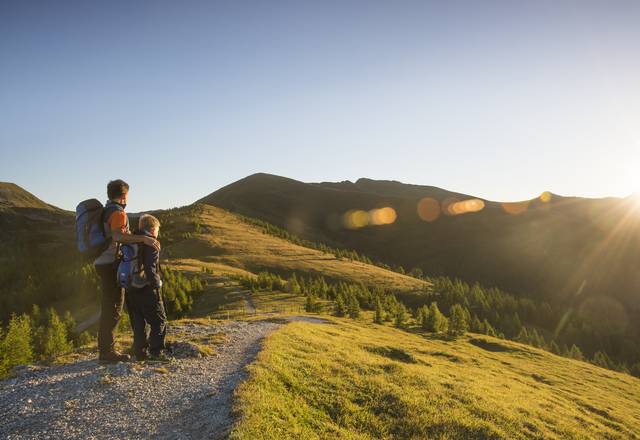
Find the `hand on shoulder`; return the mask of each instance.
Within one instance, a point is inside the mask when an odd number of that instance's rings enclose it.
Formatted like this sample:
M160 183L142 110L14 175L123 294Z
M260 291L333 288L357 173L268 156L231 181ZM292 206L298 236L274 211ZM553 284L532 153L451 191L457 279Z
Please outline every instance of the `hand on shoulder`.
M161 249L160 242L156 239L152 237L147 236L143 236L143 243L146 245L153 247L158 251Z

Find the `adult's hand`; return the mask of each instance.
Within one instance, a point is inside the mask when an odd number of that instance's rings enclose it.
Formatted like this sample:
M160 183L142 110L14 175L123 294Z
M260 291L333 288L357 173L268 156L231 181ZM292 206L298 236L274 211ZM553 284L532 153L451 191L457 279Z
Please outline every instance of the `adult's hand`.
M143 243L146 245L154 247L157 251L160 251L161 247L159 241L152 237L144 236L143 239Z

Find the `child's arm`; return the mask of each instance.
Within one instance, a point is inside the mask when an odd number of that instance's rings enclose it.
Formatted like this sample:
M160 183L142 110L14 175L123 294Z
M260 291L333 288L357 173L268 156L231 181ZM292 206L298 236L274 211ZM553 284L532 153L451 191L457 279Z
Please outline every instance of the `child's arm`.
M161 286L161 280L159 270L159 251L154 247L147 246L144 252L144 269L146 277L148 281L153 289L159 289Z

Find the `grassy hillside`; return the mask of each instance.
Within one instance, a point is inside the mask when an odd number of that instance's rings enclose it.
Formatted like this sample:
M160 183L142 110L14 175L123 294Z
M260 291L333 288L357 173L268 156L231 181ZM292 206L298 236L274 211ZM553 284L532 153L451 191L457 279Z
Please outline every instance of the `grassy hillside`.
M342 258L316 250L296 245L286 240L266 234L259 227L250 224L228 211L209 205L198 205L197 209L191 207L160 213L160 219L166 224L167 230L160 233L169 235L169 244L164 247L164 255L170 265L187 270L199 270L203 267L210 268L218 273L234 275L250 272L256 273L262 270L267 270L285 275L293 272L322 275L329 279L363 283L397 291L409 291L421 289L426 282L375 266Z
M403 438L466 439L571 438L576 439L637 438L640 431L640 380L581 362L560 357L528 346L489 337L471 334L457 340L445 340L432 335L411 334L397 329L359 322L331 319L332 323L324 325L301 323L290 324L270 336L256 363L250 367L250 379L237 390L237 409L241 417L232 434L234 439L290 438L321 439L386 439Z

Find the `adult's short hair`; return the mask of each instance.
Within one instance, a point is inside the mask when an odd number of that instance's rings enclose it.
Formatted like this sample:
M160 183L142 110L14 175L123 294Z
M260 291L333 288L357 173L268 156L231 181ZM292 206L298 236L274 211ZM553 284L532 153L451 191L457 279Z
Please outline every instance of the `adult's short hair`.
M139 222L139 229L149 231L154 228L159 228L160 227L160 223L158 219L152 215L148 214L144 214L140 217Z
M124 193L129 192L129 185L124 181L120 179L116 179L118 180L113 180L108 183L107 188L107 192L109 200L114 200L122 197Z

